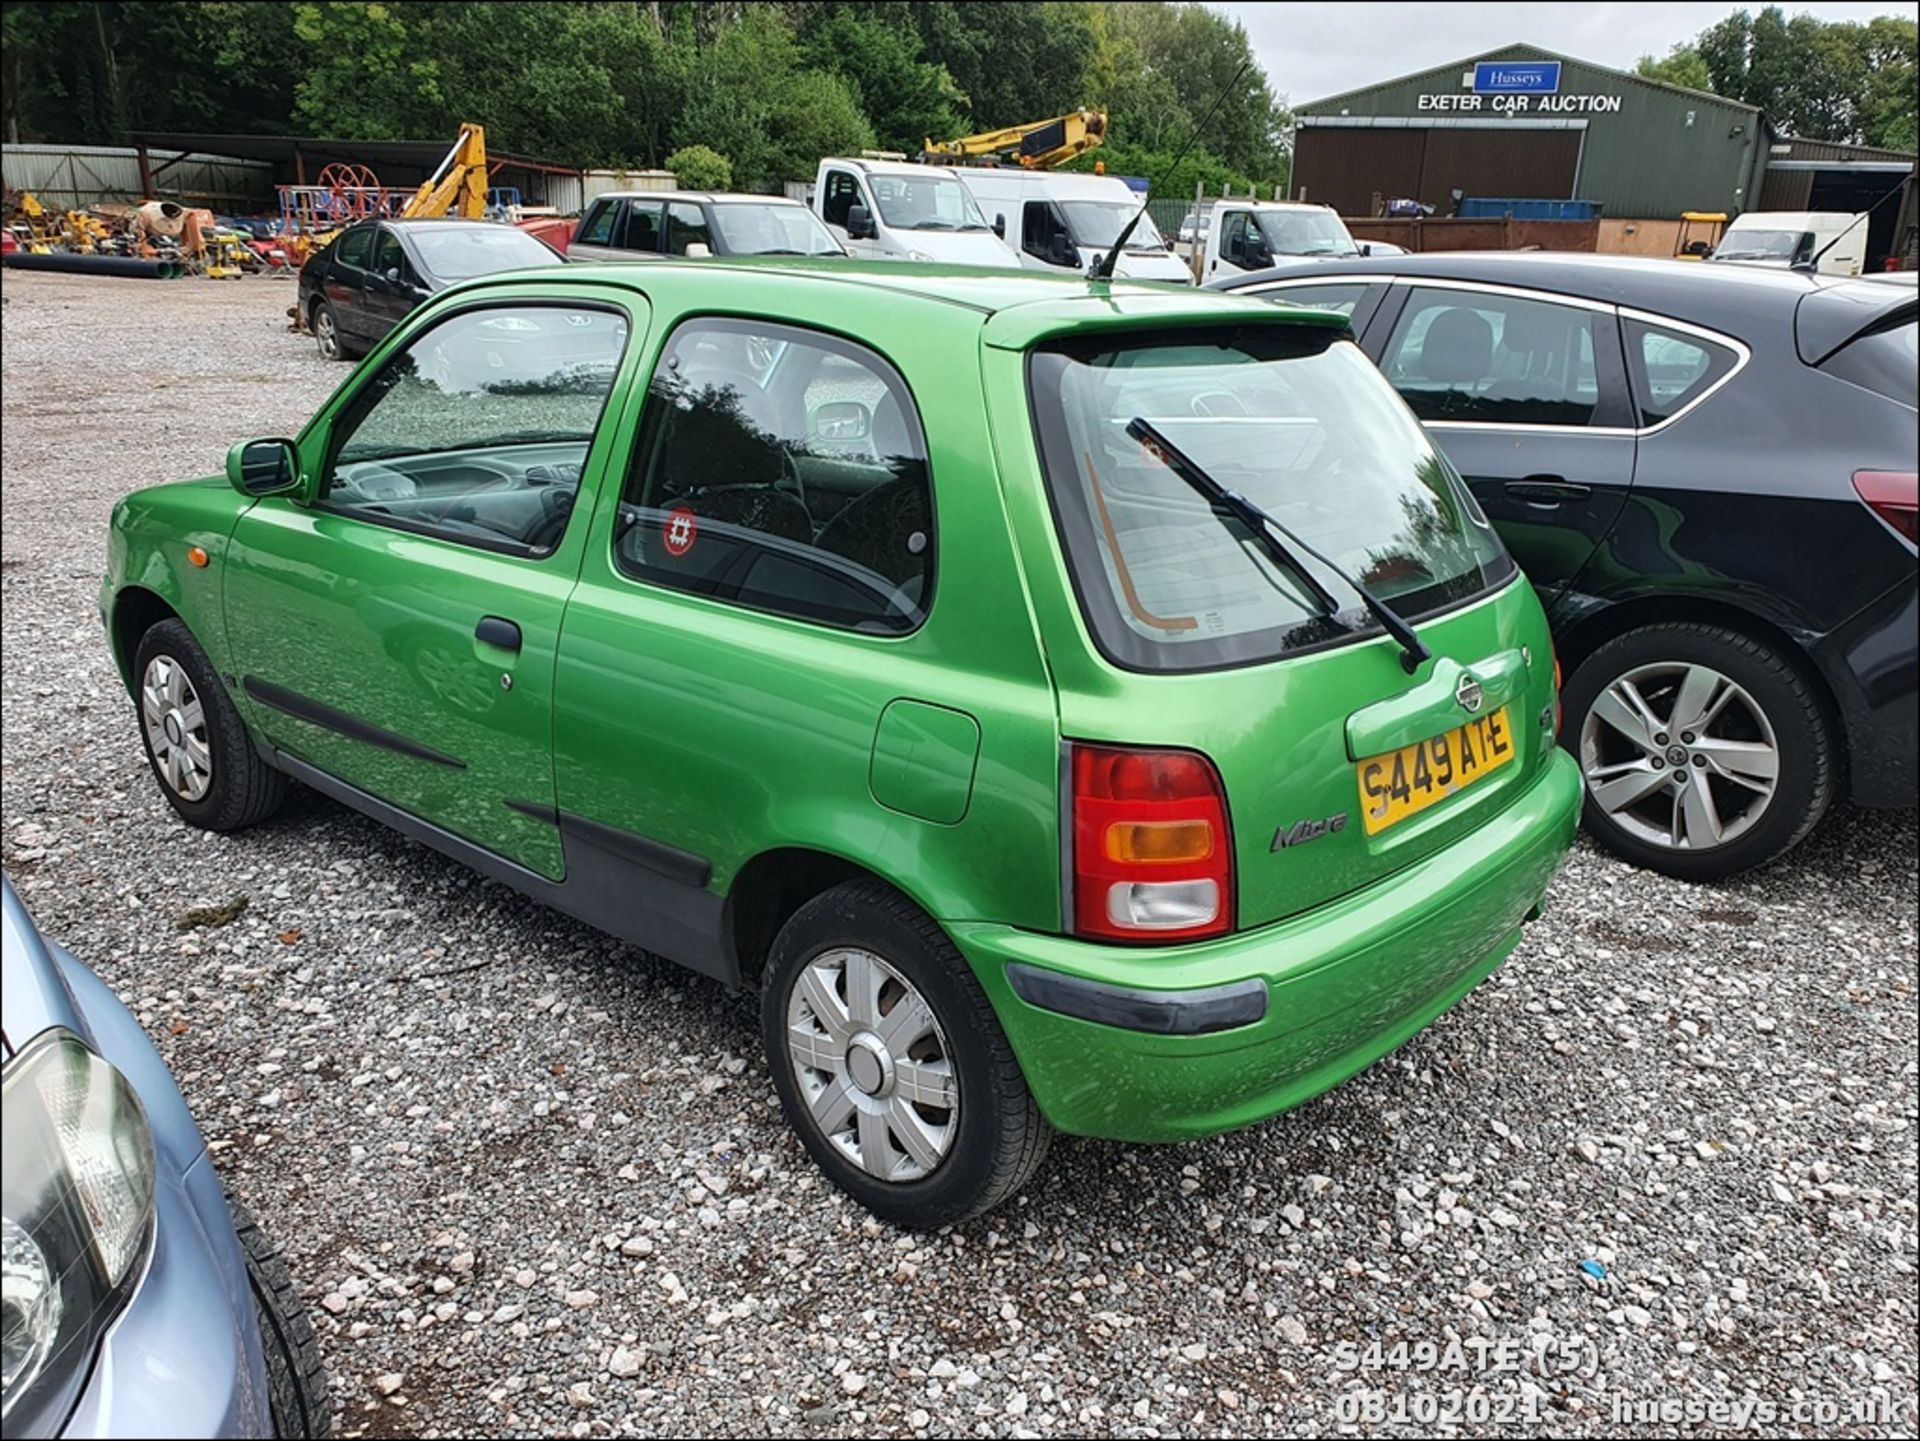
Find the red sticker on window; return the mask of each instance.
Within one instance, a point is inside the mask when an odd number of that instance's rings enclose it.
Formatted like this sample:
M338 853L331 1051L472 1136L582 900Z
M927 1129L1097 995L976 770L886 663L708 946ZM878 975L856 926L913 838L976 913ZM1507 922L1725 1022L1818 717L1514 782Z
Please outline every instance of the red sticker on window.
M684 508L677 508L669 512L664 530L664 543L669 554L677 558L685 555L693 546L697 533L697 520L693 512Z

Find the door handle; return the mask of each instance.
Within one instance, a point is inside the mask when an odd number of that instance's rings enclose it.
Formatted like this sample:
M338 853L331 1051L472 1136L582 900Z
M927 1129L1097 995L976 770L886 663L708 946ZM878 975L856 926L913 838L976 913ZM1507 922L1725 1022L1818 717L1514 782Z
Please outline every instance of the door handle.
M1532 505L1544 508L1553 508L1565 502L1585 499L1592 494L1592 486L1569 482L1560 476L1540 475L1506 483L1504 489L1508 495Z
M485 616L475 625L475 638L481 642L511 651L520 651L522 644L522 632L516 623L497 616Z

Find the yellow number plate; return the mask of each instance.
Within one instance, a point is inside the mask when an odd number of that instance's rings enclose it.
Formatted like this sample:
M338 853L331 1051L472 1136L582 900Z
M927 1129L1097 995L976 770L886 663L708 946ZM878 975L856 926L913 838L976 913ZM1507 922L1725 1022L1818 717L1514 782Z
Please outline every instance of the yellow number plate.
M1374 835L1437 803L1511 761L1516 754L1507 707L1503 707L1450 732L1356 763L1365 832Z

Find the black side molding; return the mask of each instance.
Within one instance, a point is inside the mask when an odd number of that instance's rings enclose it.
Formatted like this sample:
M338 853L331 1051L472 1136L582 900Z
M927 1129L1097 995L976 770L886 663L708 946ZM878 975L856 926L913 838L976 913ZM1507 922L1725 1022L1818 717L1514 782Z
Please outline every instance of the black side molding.
M1063 1015L1129 1030L1167 1035L1201 1035L1251 1024L1265 1017L1268 1001L1266 981L1254 978L1203 989L1179 991L1147 991L1093 981L1015 962L1006 967L1007 980L1016 994L1031 1005Z
M427 762L452 768L466 769L464 761L406 737L373 725L350 714L249 674L243 678L243 687L250 697L268 707L359 741Z
M638 834L570 813L558 812L561 834L585 840L622 859L647 868L666 878L691 887L705 889L711 878L712 866L708 859Z
M508 809L556 827L560 824L560 813L557 808L550 805L508 798L503 803Z

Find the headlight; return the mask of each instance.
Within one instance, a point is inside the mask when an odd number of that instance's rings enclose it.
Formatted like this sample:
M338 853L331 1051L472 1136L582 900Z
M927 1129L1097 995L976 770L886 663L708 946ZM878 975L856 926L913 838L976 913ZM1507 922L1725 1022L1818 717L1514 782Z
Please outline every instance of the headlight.
M141 1103L123 1076L69 1032L54 1030L40 1036L8 1064L0 1088L0 1131L4 1132L3 1203L0 1207L0 1402L9 1435L48 1434L64 1419L85 1376L98 1338L131 1289L151 1238L156 1157Z

